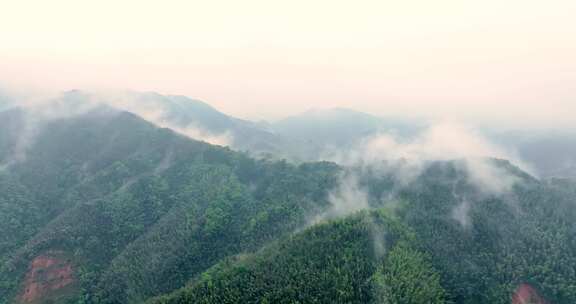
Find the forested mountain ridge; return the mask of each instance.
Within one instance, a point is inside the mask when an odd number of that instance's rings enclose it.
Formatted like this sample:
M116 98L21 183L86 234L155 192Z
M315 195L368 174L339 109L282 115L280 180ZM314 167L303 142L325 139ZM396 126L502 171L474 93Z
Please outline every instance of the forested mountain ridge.
M87 103L104 104L136 114L157 125L170 128L190 137L222 146L228 146L238 151L246 152L259 157L264 156L278 158L302 158L309 153L305 146L297 139L290 139L275 133L271 130L251 121L234 117L223 113L202 101L179 95L164 95L153 92L119 92L107 94L102 94L80 91L70 91L57 98L75 103Z
M413 246L415 241L411 232L401 224L385 209L371 212L362 212L344 219L329 221L315 226L272 245L253 255L236 257L220 263L192 282L189 287L181 290L172 295L153 299L150 303L288 303L292 302L303 303L445 303L446 293L440 285L439 274L432 268L427 256L417 251ZM385 247L390 248L390 252L385 254Z
M157 125L169 128L195 139L223 146L228 146L234 150L248 153L256 158L281 159L288 159L299 162L305 161L334 160L334 153L353 149L364 142L383 135L402 143L417 141L421 135L437 124L425 119L411 119L394 116L378 116L349 109L339 108L311 110L276 121L258 123L228 115L202 101L179 95L167 95L151 92L118 91L109 93L74 90L43 98L32 98L28 103L42 103L47 99L54 103L75 104L80 107L103 104L135 114ZM506 158L520 159L531 166L532 172L542 177L574 177L576 165L576 131L571 129L550 131L542 130L516 131L484 126L480 131L482 136L496 143L507 151ZM0 88L0 109L17 106L19 98Z
M168 127L197 128L208 135L225 137L222 143L236 150L247 151L258 157L265 155L270 158L280 159L285 158L301 161L324 159L334 150L350 149L364 140L383 134L392 136L401 142L410 141L417 137L434 123L425 119L411 119L392 116L379 116L344 108L334 108L308 111L269 123L266 127L250 121L236 118L218 111L204 102L183 96L162 95L151 92L147 93L136 93L130 98L138 102L138 108L142 107L153 112L162 113L157 120L168 123ZM482 128L482 133L492 141L497 142L531 165L537 174L544 177L576 177L576 130L536 131L506 131ZM143 112L130 106L127 110L137 113Z
M145 262L132 258L143 248L156 245L157 238L168 234L172 243L160 243L161 252L150 249L147 263L160 262L159 271L178 276L169 280L151 272L146 280L158 283L153 289L135 286L139 292L151 293L171 290L190 275L202 270L226 255L257 247L261 243L293 230L302 225L309 210L327 205L326 192L335 181L333 172L339 168L331 164L309 164L298 166L254 160L236 152L187 139L169 130L158 128L129 113L105 109L98 109L79 116L42 122L29 146L23 149L20 134L27 114L17 109L2 114L5 148L2 153L10 167L2 171L3 189L2 214L3 237L10 238L2 243L2 278L3 302L13 298L21 288L21 279L32 257L50 250L67 251L86 268L76 269L83 288L104 293L119 280L99 282L100 277L134 263ZM154 266L149 264L132 268L144 271ZM14 153L26 153L15 159ZM115 297L129 296L113 293Z
M328 162L295 164L284 161L255 160L242 153L196 141L145 121L133 114L102 106L69 115L44 117L19 108L0 112L0 238L0 303L227 303L243 302L316 303L510 303L527 289L552 303L574 303L576 299L576 228L573 224L576 187L572 180L537 180L505 160L487 160L488 164L515 182L501 192L488 191L478 183L464 160L429 161L412 180L399 179L395 170L381 170L381 166L344 167Z
M372 205L377 211L371 214L358 214L340 221L314 226L278 244L273 244L261 252L223 262L215 268L189 282L189 286L171 295L156 299L151 303L254 303L262 301L275 303L571 303L576 295L574 282L576 261L571 253L576 249L573 238L576 231L570 221L575 215L572 209L574 202L574 183L559 192L552 189L558 185L544 185L528 177L525 184L517 187L513 192L500 197L479 193L461 180L454 184L454 175L459 169L452 163L432 165L419 181L399 191L395 201L373 200ZM390 186L388 178L365 179L363 184L369 192L375 193ZM345 237L349 232L356 237ZM335 270L339 275L327 273ZM330 231L324 235L318 231Z
M298 147L293 142L262 128L255 123L230 116L218 111L209 105L199 100L191 99L185 96L165 95L151 92L147 93L133 93L138 106L158 112L155 120L173 127L181 128L185 130L190 128L197 129L202 133L209 135L226 137L226 144L231 146L238 150L251 152L256 154L267 153L280 155L291 148ZM297 156L298 150L292 150L293 156ZM138 114L140 111L132 111ZM134 109L129 107L129 111Z
M566 129L565 130L545 131L534 131L530 132L524 131L510 132L506 132L502 134L495 134L493 138L504 145L516 150L521 157L532 164L541 175L547 177L563 177L576 178L576 130Z

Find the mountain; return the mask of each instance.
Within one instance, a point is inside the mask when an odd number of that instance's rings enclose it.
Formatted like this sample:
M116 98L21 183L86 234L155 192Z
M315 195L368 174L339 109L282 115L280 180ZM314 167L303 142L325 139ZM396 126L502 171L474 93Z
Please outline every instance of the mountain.
M315 147L316 154L309 154L311 159L321 158L326 150L333 149L345 150L356 145L359 141L381 133L391 134L400 141L409 141L427 129L428 125L414 121L390 118L384 118L348 109L337 108L322 110L313 110L275 122L270 126L277 134L287 138L303 140L308 144ZM533 166L536 173L543 177L576 177L576 132L572 130L556 131L514 131L488 130L482 129L481 133L490 140L516 153L520 159Z
M569 179L536 179L504 159L462 159L423 162L417 168L404 164L378 163L347 167L329 162L296 163L254 158L231 149L198 141L148 122L140 116L102 103L85 107L72 97L49 107L33 109L15 108L0 112L0 291L0 303L236 303L240 302L285 303L513 303L575 303L576 299L576 210L576 183Z
M192 282L190 286L169 296L154 299L151 303L284 303L296 301L304 303L379 303L383 299L388 300L392 298L403 303L445 303L446 293L440 285L439 276L428 261L428 257L413 247L409 235L400 224L384 212L361 213L345 219L332 221L315 226L299 234L287 238L253 255L241 256L226 260L211 268L203 276ZM387 242L392 248L385 259L373 243L375 237ZM395 231L386 235L375 235L374 231L386 231ZM407 293L403 289L408 289L413 292Z
M380 117L348 109L338 108L319 110L313 110L275 122L253 122L233 117L220 112L204 102L183 96L163 95L152 92L145 93L131 92L102 97L97 94L79 91L69 91L61 99L74 104L88 100L95 100L136 114L158 125L170 128L190 137L211 143L230 147L235 150L247 152L253 156L298 161L310 161L322 159L335 150L344 151L352 149L362 140L382 133L391 134L400 142L408 142L422 134L430 127L428 123L391 117ZM488 139L514 152L519 158L533 167L535 173L543 177L576 177L576 132L572 130L540 131L498 131L481 129L481 133ZM14 98L6 96L4 104L14 106Z
M0 91L0 111L4 110L11 106L12 102L11 98L6 94L3 94L1 90Z
M63 94L60 99L73 103L92 102L100 103L136 114L160 126L167 127L192 138L224 146L229 146L236 150L248 152L259 157L265 156L298 158L303 156L305 146L296 140L289 140L270 131L259 124L229 116L215 109L211 106L201 101L183 96L171 95L163 95L153 92L121 92L102 94L79 91L70 91Z
M348 109L339 108L320 110L313 110L272 123L264 122L253 122L233 117L220 112L204 102L183 96L163 95L152 92L128 92L108 94L99 94L81 91L68 91L54 101L61 103L77 105L82 104L103 104L133 113L159 126L166 127L192 138L250 153L254 157L280 159L289 159L293 161L310 161L324 159L337 151L347 151L355 148L359 142L379 134L392 134L400 142L409 142L427 130L427 123L388 117L384 118ZM518 158L534 167L534 172L543 177L576 177L576 132L567 131L543 132L481 130L486 138L516 153ZM0 92L0 110L4 99L4 108L15 105L14 98Z
M572 130L563 130L561 131L535 131L531 132L523 131L507 132L495 135L493 138L497 141L513 150L517 151L520 157L534 166L539 175L546 177L576 177L576 131Z
M92 299L104 298L108 302L138 302L145 296L157 295L181 286L185 281L225 256L247 250L301 226L308 211L325 205L327 186L333 182L328 173L338 168L334 165L321 163L298 166L254 160L230 150L191 140L166 129L160 129L132 114L102 107L74 117L44 121L34 121L33 126L24 127L34 119L33 114L20 110L3 111L0 118L3 143L2 155L6 166L2 173L2 228L0 286L3 291L0 303L18 299L24 303L41 301L61 296L52 292L51 280L61 272L66 272L65 278L78 285L65 294L73 298L83 291ZM33 276L37 268L47 273L44 281L36 282ZM61 268L52 269L50 263L63 264ZM29 135L20 132L33 129Z
M393 118L383 118L360 112L348 109L338 108L333 109L315 110L311 110L301 114L283 119L272 124L272 127L277 133L290 138L295 138L319 144L323 146L335 146L350 145L359 139L381 132L393 133L401 137L408 137L416 134L423 127L417 123Z
M575 216L572 208L574 196L558 189L556 184L543 184L521 173L527 179L513 191L503 197L483 194L465 181L456 162L433 163L416 182L400 190L395 203L378 201L379 194L383 189L395 187L388 177L364 176L364 187L372 194L374 211L358 213L343 219L319 224L267 246L262 251L225 260L189 282L188 286L168 295L154 299L149 303L238 303L242 302L291 303L546 303L571 303L574 298L573 289L575 260L572 254L576 248L571 239L576 232L569 220ZM499 165L515 170L509 163L497 161ZM466 221L459 215L463 209L467 209Z

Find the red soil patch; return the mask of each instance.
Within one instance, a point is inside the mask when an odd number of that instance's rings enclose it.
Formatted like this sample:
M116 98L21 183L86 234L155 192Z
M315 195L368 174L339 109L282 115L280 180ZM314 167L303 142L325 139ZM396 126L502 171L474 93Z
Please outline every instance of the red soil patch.
M72 264L60 254L53 253L37 256L31 263L24 282L24 289L19 298L22 303L34 303L50 297L55 293L70 285L75 282L73 275L73 271Z
M544 298L540 296L536 289L534 289L531 285L527 284L521 284L516 290L512 298L512 304L549 304Z

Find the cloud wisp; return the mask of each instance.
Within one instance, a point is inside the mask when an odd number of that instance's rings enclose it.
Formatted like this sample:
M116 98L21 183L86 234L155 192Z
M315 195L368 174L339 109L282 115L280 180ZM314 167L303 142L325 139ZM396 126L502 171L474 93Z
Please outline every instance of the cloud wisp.
M234 142L232 134L228 131L217 133L210 132L193 121L184 124L169 120L169 105L160 100L165 96L158 95L156 99L141 93L126 91L106 91L94 92L72 91L59 93L30 89L23 89L0 86L0 111L18 108L21 109L21 122L15 129L13 136L14 142L12 149L0 162L0 170L6 170L16 164L26 161L27 157L27 152L34 144L37 136L50 121L80 116L97 109L110 111L111 115L120 111L130 112L160 127L171 129L177 133L195 140L203 141L214 145L227 146L232 146Z
M160 98L164 97L158 95L158 98L151 97L152 94L143 94L127 91L103 91L90 94L90 98L92 102L105 104L113 107L119 109L133 113L154 124L160 127L171 129L180 134L196 140L203 141L214 145L225 146L233 146L233 135L229 132L214 133L201 126L193 121L188 122L185 124L177 123L169 118L169 105Z
M389 134L380 134L362 139L358 145L349 150L342 151L332 150L323 159L333 161L351 169L342 175L339 184L329 195L330 209L319 217L326 218L345 215L369 208L367 191L360 186L358 175L370 172L393 178L397 187L407 187L418 179L432 163L439 161L456 161L467 177L467 182L475 188L479 194L493 196L499 196L509 192L520 179L509 171L495 163L493 159L507 159L526 172L532 172L530 166L510 152L488 141L478 132L471 128L453 123L441 123L431 126L420 134L411 139L397 138ZM457 207L453 210L452 217L466 228L470 223L468 213L471 207L468 200L455 196L460 202Z

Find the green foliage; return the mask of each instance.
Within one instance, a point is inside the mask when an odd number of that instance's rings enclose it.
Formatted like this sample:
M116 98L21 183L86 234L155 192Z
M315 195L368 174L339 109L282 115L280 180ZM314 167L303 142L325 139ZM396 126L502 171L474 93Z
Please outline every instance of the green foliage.
M446 294L441 285L439 275L427 260L424 254L413 249L404 242L398 242L389 253L385 261L377 270L372 277L374 288L374 294L373 303L398 304L424 304L445 303Z
M144 299L182 287L190 278L199 274L227 256L258 249L265 243L287 234L302 226L311 210L328 206L325 198L331 184L335 183L336 166L324 163L297 166L283 162L256 161L244 155L190 140L163 129L159 129L129 114L96 111L80 118L50 121L28 149L26 161L14 164L0 178L1 227L3 232L1 238L0 303L8 302L16 296L29 263L37 255L53 248L73 253L84 302L121 303L129 302L138 303Z
M541 291L546 299L555 303L571 303L575 301L576 273L575 245L576 227L571 224L576 217L573 207L575 197L568 191L560 191L544 183L535 181L520 172L517 176L521 181L510 193L497 195L487 194L468 182L465 174L456 163L438 163L431 166L416 182L401 190L399 195L405 203L399 208L398 213L403 222L414 230L419 250L430 255L432 265L441 275L441 284L450 296L450 300L459 303L509 303L511 295L520 284L527 283ZM454 216L454 212L464 201L469 204L466 225ZM511 166L505 162L497 162L501 166ZM511 169L507 172L514 172L518 169Z
M150 300L160 303L448 303L509 303L512 293L519 284L528 283L540 291L552 303L576 303L576 212L574 208L576 184L568 180L536 181L506 162L495 160L495 164L521 181L511 192L497 195L484 193L472 184L459 162L433 162L410 184L400 184L390 175L375 169L347 169L325 162L296 165L285 161L256 160L240 153L185 138L165 129L159 129L130 114L99 109L81 116L46 122L37 129L24 158L0 170L0 303L13 303L19 293L30 262L39 255L52 250L66 252L73 262L79 303L140 303ZM328 195L338 184L342 170L352 170L367 193L372 210L309 227L309 220L329 209ZM0 155L2 162L14 154L18 130L22 129L22 116L0 114ZM453 213L464 201L469 205L465 224Z
M371 279L381 256L379 252L375 252L374 239L383 235L375 235L374 231L392 231L391 226L399 227L398 223L379 212L361 213L351 217L317 225L273 244L254 254L234 258L218 264L193 281L190 286L172 295L155 299L152 303L337 303L367 303L373 298ZM382 242L394 242L400 235L391 235Z

